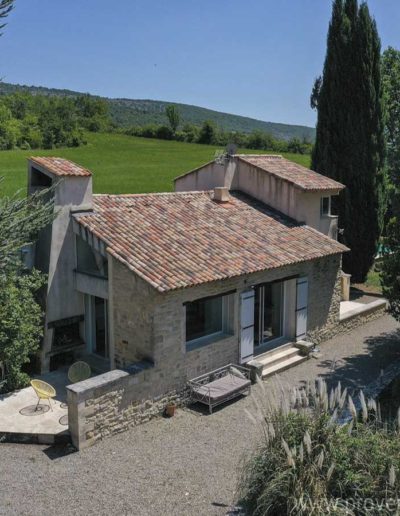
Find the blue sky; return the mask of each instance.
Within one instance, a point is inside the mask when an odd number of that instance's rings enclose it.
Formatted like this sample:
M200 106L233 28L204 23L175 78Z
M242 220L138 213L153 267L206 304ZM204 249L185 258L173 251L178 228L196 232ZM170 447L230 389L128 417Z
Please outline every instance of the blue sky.
M6 82L65 88L113 97L146 98L193 104L270 121L315 125L315 114L309 107L309 95L314 79L322 70L331 5L329 0L147 0L16 0L16 6L4 35L0 40L0 73ZM400 48L400 0L370 0L368 4L377 21L383 48L390 45Z

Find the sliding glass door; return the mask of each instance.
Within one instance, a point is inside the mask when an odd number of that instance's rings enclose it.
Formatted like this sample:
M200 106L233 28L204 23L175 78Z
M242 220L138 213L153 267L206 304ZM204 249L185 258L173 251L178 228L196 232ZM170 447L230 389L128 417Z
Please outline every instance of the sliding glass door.
M266 345L283 336L283 317L284 293L283 282L273 282L256 288L255 303L255 329L254 327L255 346L259 347Z

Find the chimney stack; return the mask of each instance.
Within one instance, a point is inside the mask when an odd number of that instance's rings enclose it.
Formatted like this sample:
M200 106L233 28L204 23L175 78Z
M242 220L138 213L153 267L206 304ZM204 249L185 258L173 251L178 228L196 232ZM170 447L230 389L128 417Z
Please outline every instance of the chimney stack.
M230 196L228 187L215 187L214 190L214 195L213 200L220 203L226 203L230 201Z

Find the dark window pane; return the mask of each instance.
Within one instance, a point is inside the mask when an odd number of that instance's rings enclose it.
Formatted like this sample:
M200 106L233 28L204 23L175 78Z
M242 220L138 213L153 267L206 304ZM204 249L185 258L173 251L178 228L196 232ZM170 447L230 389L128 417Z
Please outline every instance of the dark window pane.
M215 333L222 332L223 325L222 318L222 297L218 297L212 299L200 300L186 304L186 341L189 341L210 335Z
M77 271L82 272L89 273L102 276L107 277L108 274L107 261L103 256L97 255L97 259L93 250L89 244L81 238L77 236L76 238L77 260Z
M328 197L323 197L321 200L321 211L322 215L329 215L330 211L330 198Z

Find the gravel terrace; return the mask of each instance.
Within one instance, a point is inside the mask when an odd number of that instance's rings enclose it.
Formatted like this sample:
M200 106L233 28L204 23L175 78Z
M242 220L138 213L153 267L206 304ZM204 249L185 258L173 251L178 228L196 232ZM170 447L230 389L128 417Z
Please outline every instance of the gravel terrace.
M141 515L225 515L233 503L239 462L254 446L261 431L251 423L244 413L244 408L253 408L251 398L243 398L215 410L212 416L191 409L179 410L175 418L169 419L160 418L104 441L91 448L78 453L69 453L67 449L49 446L0 444L0 515ZM281 374L282 381L294 385L320 375L334 383L340 380L352 389L357 389L375 379L383 368L400 358L400 325L387 315L350 333L328 341L321 346L321 358L309 360L300 365Z

